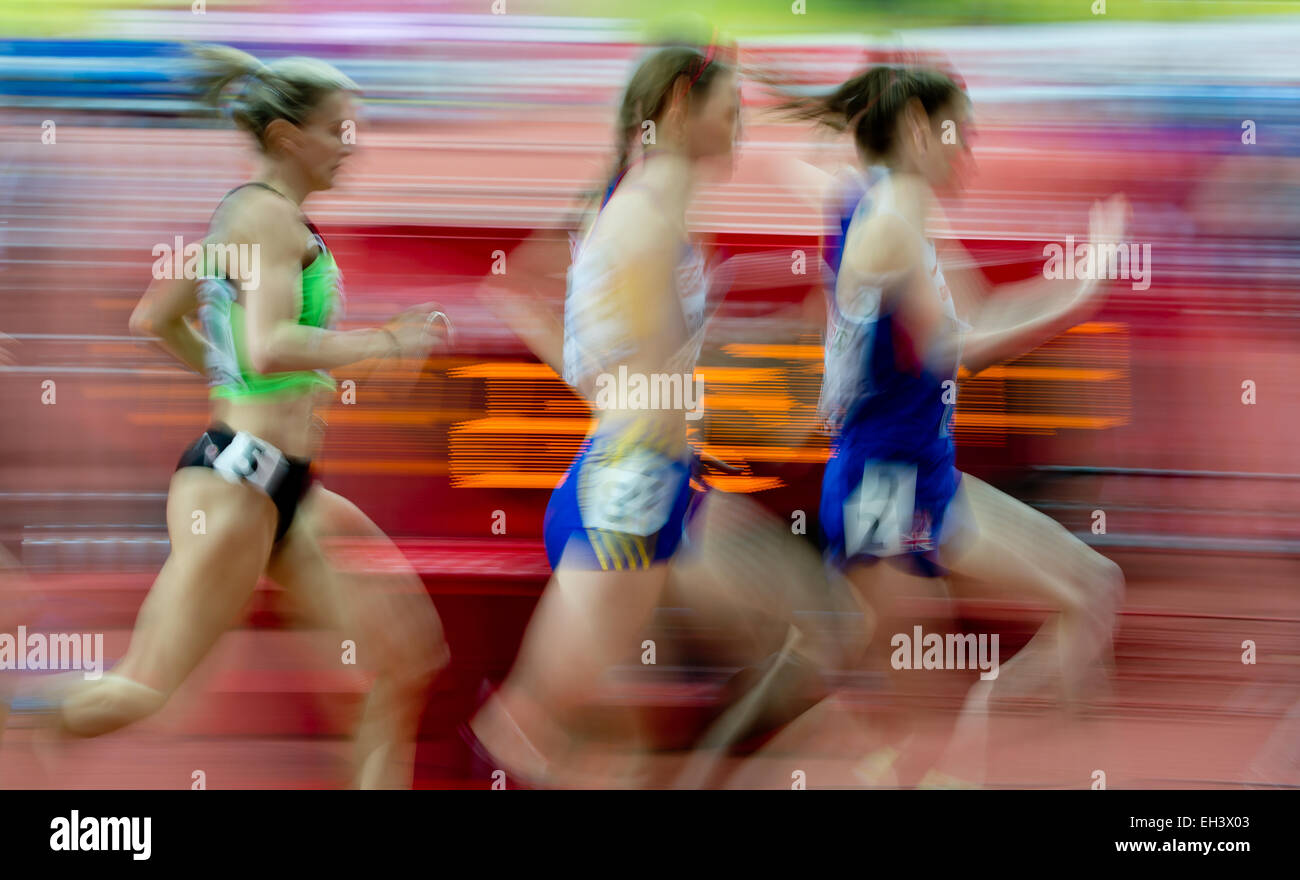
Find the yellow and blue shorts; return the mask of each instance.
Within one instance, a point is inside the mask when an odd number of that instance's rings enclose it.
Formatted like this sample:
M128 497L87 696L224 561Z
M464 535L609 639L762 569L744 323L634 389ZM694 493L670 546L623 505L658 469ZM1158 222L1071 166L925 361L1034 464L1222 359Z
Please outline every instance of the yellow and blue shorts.
M549 561L554 570L563 558L568 566L594 570L638 570L669 559L681 544L695 493L692 487L693 458L677 459L644 445L625 442L616 437L588 439L549 501L544 520L544 538Z

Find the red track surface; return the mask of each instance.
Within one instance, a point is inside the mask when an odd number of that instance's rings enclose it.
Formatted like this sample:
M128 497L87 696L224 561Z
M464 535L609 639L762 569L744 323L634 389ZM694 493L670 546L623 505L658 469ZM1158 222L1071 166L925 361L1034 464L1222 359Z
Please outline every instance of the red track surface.
M1082 717L1068 721L1042 705L994 718L987 785L1079 788L1089 786L1094 769L1106 771L1108 788L1237 786L1250 780L1251 762L1297 697L1295 670L1300 644L1290 589L1295 570L1291 561L1129 553L1119 558L1129 574L1130 590L1116 646L1116 692ZM30 730L11 729L0 752L0 783L7 787L189 787L193 770L204 770L210 788L327 788L345 784L348 774L346 733L356 718L365 682L339 670L331 637L282 627L288 615L277 590L265 590L254 600L249 626L232 632L162 714L139 727L32 760ZM516 639L540 583L536 578L498 578L495 567L514 564L522 551L461 544L444 557L429 543L411 548L447 624L455 661L435 687L424 722L417 784L421 787L487 787L467 777L466 757L451 731L472 707L480 676L509 658L481 656L482 648ZM973 679L951 672L936 690L887 696L860 676L750 757L729 759L731 787L785 787L793 770L804 770L810 787L865 786L852 770L866 753L881 745L899 706L910 706L922 716L922 730L897 767L899 785L914 785L946 743L961 692ZM640 705L664 748L651 763L649 785L667 785L687 759L682 747L699 728L713 689L656 670L632 673L607 695L610 701ZM149 576L38 578L35 585L56 607L75 608L95 594L97 619L117 618L140 602ZM1007 603L984 602L958 609L1002 635L1005 654L1037 624L1038 610ZM917 600L914 611L928 629L943 626L947 603ZM106 632L105 649L110 659L126 648L128 618ZM1264 769L1272 783L1300 785L1292 765ZM1258 665L1241 664L1242 640L1258 644ZM349 564L366 564L364 547L345 549ZM77 631L65 614L60 630ZM494 638L483 641L483 626L494 628Z

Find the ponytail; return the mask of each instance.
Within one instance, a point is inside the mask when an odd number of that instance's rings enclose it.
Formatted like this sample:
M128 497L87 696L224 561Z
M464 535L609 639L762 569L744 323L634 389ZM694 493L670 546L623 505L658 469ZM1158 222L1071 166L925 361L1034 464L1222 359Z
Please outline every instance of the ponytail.
M315 58L291 57L266 64L248 53L226 46L205 45L191 47L191 54L199 66L193 79L196 89L205 103L224 112L241 128L249 132L263 148L266 129L272 121L281 118L299 126L328 94L339 91L360 92L358 84L329 64ZM229 86L241 84L233 95L226 92Z
M910 102L917 99L928 115L933 114L963 92L954 80L944 73L930 69L880 65L872 68L848 80L829 94L789 100L779 108L795 118L818 122L840 132L849 131L861 151L872 160L882 159L892 152L898 120Z
M632 162L635 142L642 136L645 121L658 121L665 109L677 81L683 77L688 79L687 98L694 100L706 94L714 81L729 65L716 57L719 47L711 45L705 51L693 46L671 45L655 51L639 64L624 90L615 125L615 159L600 191L587 194L588 206L598 207Z

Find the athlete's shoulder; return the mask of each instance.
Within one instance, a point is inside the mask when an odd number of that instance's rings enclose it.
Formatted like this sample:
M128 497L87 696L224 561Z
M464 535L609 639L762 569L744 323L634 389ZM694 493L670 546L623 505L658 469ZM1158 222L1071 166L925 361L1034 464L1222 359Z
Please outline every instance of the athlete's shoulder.
M894 212L882 212L873 214L863 219L861 226L853 230L846 243L844 261L852 270L863 276L885 276L905 273L920 266L924 255L922 238L905 218Z
M300 246L303 239L301 214L296 205L279 194L259 186L244 186L230 193L215 212L209 236L218 236L231 241L259 243L264 246L291 250Z
M680 244L680 232L671 225L649 191L641 187L630 187L617 191L602 211L583 249L596 249L613 257L618 262L637 262L644 259L658 259L673 255Z
M235 187L227 192L222 198L217 209L218 214L238 216L251 210L262 213L297 215L297 206L286 197L268 186L255 182L248 182Z

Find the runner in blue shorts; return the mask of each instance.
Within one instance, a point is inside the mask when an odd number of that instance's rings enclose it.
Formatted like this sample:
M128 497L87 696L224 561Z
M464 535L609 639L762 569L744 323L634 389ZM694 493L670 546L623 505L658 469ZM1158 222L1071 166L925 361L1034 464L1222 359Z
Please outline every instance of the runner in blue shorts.
M926 579L951 573L967 585L990 585L1047 603L1057 612L1024 649L970 692L966 714L983 715L995 683L998 696L1051 690L1075 698L1108 648L1124 583L1120 569L1051 519L955 468L952 422L959 364L974 373L1025 352L1089 317L1101 306L1103 289L1097 282L1036 279L992 290L976 269L945 272L927 229L939 222L941 199L959 190L969 155L970 101L961 87L943 72L918 67L878 66L851 79L826 96L792 102L799 115L850 132L868 171L838 193L827 254L836 277L829 293L822 409L834 433L833 453L824 476L821 516L831 564L841 569L883 620L875 642L886 655L896 643L890 634L912 631L893 611L892 597L927 592ZM1122 238L1127 204L1116 196L1092 210L1092 242L1114 242ZM955 241L953 266L974 264Z
M587 223L573 252L565 301L562 360L565 380L595 405L595 426L546 509L545 539L554 574L529 625L511 674L469 723L467 742L515 778L552 786L574 783L563 767L575 748L569 732L575 709L592 697L609 667L634 651L669 579L669 560L680 546L691 503L694 460L687 437L690 404L696 401L694 367L702 344L708 279L703 254L691 241L684 218L703 165L729 161L737 132L740 106L738 76L713 47L672 46L653 51L640 64L625 89L617 126L617 160L602 202ZM619 772L601 777L617 783Z

